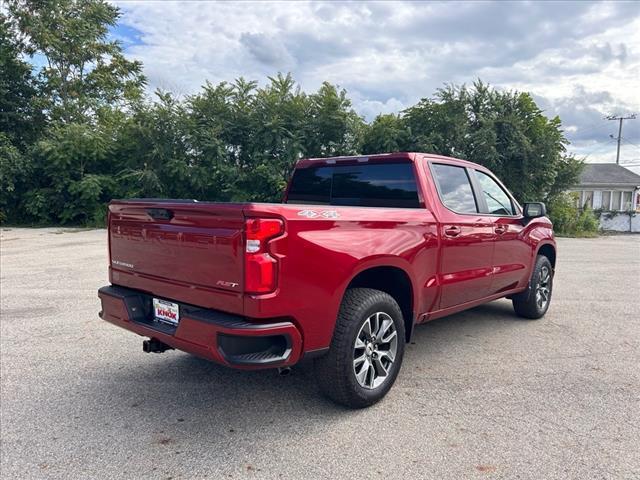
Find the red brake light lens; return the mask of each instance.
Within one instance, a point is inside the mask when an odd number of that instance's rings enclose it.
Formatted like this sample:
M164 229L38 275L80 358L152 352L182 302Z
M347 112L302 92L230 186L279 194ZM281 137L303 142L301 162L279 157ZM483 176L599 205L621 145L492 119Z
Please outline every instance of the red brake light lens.
M245 289L246 293L255 294L263 294L273 292L277 286L277 262L274 258L267 254L256 254L252 255L247 255L245 265Z
M251 218L246 220L245 269L245 291L248 293L261 294L273 292L277 288L278 260L269 254L268 247L269 240L283 233L284 229L284 225L283 221L278 219Z

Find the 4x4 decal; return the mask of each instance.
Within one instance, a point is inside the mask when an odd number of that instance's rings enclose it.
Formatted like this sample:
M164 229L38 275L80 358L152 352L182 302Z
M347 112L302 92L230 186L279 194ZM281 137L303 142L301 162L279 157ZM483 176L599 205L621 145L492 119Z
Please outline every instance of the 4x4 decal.
M318 212L314 210L306 209L298 212L298 215L304 217L311 219L321 217L327 219L336 219L340 217L339 213L334 210L325 210Z

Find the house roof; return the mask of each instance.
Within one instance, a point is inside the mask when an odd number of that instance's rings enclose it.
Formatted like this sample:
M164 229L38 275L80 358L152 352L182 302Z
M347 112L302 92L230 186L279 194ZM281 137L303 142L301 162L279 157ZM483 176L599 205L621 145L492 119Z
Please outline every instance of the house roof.
M637 161L630 165L627 164L623 164L624 167L632 172L640 175L640 160L637 160Z
M640 185L640 175L637 174L617 164L609 163L586 163L584 169L579 178L579 185L604 185L627 186L635 187Z

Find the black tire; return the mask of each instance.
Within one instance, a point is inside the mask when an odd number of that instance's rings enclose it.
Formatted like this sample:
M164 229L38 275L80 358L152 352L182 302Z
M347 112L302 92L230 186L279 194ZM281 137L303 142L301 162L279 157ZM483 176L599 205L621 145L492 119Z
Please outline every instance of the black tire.
M538 255L531 276L528 289L512 298L513 307L518 316L530 319L539 319L543 317L547 311L551 301L553 282L553 268L549 260L546 256ZM546 289L546 297L544 292Z
M405 345L405 330L402 312L394 298L382 291L366 288L352 288L345 293L338 316L329 352L315 361L315 371L321 391L333 401L351 408L363 408L374 404L385 396L395 381L401 366ZM361 336L367 336L366 322L369 321L369 333L374 322L381 326L377 331L387 329L388 337L396 338L394 359L386 366L380 362L386 361L393 342L382 342L385 337L385 331L381 331L378 338L383 340L366 340L367 347L357 347L356 338L362 344ZM356 378L356 363L360 357L360 352L368 357L359 365L360 371ZM362 377L362 373L366 365L367 371ZM381 371L387 371L386 375L379 375ZM380 385L375 386L375 381L381 381ZM395 337L392 331L391 326L395 328ZM363 380L371 385L362 385ZM378 345L382 353L378 354ZM388 322L390 317L392 325Z

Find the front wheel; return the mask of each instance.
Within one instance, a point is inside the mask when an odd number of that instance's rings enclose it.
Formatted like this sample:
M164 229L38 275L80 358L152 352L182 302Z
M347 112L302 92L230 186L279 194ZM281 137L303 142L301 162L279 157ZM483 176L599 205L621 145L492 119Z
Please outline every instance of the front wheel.
M538 319L544 316L548 309L550 304L553 284L553 268L549 260L546 256L538 255L532 273L528 290L513 297L512 301L514 309L517 315L525 318L534 319Z
M336 402L352 408L361 408L369 406L383 398L393 385L400 369L403 357L405 344L405 331L402 313L396 301L387 293L377 290L365 288L354 288L347 291L343 300L337 320L331 345L328 354L316 360L315 369L319 385L324 394Z

